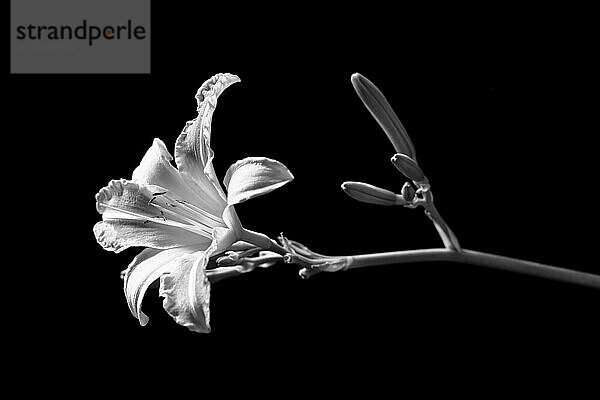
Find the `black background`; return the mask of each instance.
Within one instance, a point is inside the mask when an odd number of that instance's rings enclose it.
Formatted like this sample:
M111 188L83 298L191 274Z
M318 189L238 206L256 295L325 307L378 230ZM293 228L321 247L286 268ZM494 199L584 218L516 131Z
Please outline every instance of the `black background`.
M202 335L186 331L167 316L156 291L148 291L143 307L151 322L141 328L127 308L119 275L139 250L131 249L117 255L103 251L96 243L91 228L100 218L94 207L94 194L111 179L128 178L156 136L171 149L185 122L196 117L195 90L216 72L233 72L243 79L220 96L212 127L216 172L221 179L231 163L246 156L267 156L285 163L297 179L273 193L235 207L245 227L276 237L281 232L321 253L354 254L442 246L434 228L420 210L381 207L355 202L339 189L345 180L362 181L399 191L404 181L389 161L394 150L351 88L350 74L360 71L384 92L411 135L421 164L432 184L438 208L465 247L598 274L595 196L597 147L592 64L583 24L563 25L533 14L520 19L514 16L489 26L486 13L473 26L441 18L445 26L429 20L413 30L401 30L401 20L383 18L384 9L355 9L347 16L337 12L292 22L293 10L260 21L212 9L211 14L153 3L151 75L9 75L8 118L14 122L5 151L16 157L7 175L11 180L5 213L17 218L10 231L16 244L26 245L10 268L7 286L17 291L4 322L27 342L19 346L17 369L29 374L39 370L57 386L80 381L97 390L120 382L153 387L160 374L183 392L216 388L226 394L248 375L261 390L273 390L273 382L290 383L281 396L328 381L332 389L404 390L412 384L424 390L487 383L492 391L523 381L548 387L573 370L597 361L599 291L479 267L441 263L389 266L316 276L304 282L294 267L282 264L214 284L211 297L212 334Z

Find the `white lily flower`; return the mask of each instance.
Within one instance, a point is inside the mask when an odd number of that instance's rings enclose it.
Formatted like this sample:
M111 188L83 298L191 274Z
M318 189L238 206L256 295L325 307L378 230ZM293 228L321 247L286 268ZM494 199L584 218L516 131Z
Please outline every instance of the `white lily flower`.
M283 164L267 158L253 157L238 161L228 169L224 181L227 191L227 196L218 181L212 164L213 152L210 147L211 123L218 97L229 85L240 81L236 75L219 73L204 83L197 92L198 118L188 122L175 143L175 168L171 163L172 157L161 140L156 138L129 180L113 180L96 195L96 207L103 219L94 226L95 238L105 249L118 252L133 246L147 247L133 259L124 275L124 291L131 312L144 326L149 319L141 310L142 301L147 288L160 277L160 292L165 310L180 324L196 332L210 332L210 316L209 312L210 286L205 269L211 256L226 250L245 233L233 206L249 199L269 192L292 180L293 176Z

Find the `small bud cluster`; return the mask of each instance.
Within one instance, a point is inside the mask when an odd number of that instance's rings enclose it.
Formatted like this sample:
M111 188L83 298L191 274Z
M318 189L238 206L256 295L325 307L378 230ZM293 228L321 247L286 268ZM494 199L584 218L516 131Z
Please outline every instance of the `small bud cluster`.
M328 256L314 252L304 245L296 241L290 240L285 237L281 233L279 240L287 253L284 258L284 261L289 264L296 264L304 267L298 272L302 278L306 279L319 272L335 272L345 270L348 266L350 261L348 257L336 257Z
M414 146L406 130L383 94L370 80L359 74L353 74L351 80L353 86L363 103L384 131L397 153L391 159L394 166L407 178L413 183L407 182L403 186L400 194L362 182L346 182L342 184L342 188L346 194L358 201L366 203L389 206L394 205L401 205L412 208L419 204L419 195L423 189L429 188L428 180L416 160L416 154Z

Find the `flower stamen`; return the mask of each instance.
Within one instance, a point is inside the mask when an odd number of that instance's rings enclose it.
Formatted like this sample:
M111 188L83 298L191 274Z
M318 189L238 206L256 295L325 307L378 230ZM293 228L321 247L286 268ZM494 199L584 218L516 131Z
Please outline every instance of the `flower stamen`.
M193 226L203 231L207 234L211 235L213 226L208 225L197 220L193 218L188 217L184 215L180 212L175 212L170 210L165 206L159 205L161 204L154 203L154 205L163 208L159 211L162 215L156 217L162 217L166 222L166 215L175 220L179 219L181 221L190 225L186 226Z
M163 216L165 215L152 216L152 218L165 218L161 220L148 220L149 216L144 215L129 211L101 202L100 204L108 209L114 210L114 211L134 217L133 220L144 220L144 224L151 222L160 224L179 228L184 229L208 238L212 238L212 231L208 231L197 225L192 225L184 224L179 222L168 220Z
M183 200L173 198L164 194L160 194L160 196L164 202L164 204L156 200L158 196L153 197L150 203L152 205L160 208L174 218L178 218L191 224L204 226L210 229L214 228L216 226L225 226L224 221L204 211ZM177 208L177 211L172 209ZM179 205L178 207L175 203Z
M188 202L184 200L176 199L174 201L182 205L186 208L211 220L218 224L224 224L224 220L222 218L215 216Z

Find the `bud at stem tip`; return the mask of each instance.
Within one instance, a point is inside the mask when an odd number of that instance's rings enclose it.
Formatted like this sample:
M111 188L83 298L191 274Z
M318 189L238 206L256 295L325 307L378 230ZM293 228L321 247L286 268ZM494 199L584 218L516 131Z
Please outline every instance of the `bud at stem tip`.
M351 77L352 84L356 92L363 102L366 107L384 131L397 152L406 154L415 160L416 157L414 146L406 130L381 91L370 81L359 73L355 73Z

